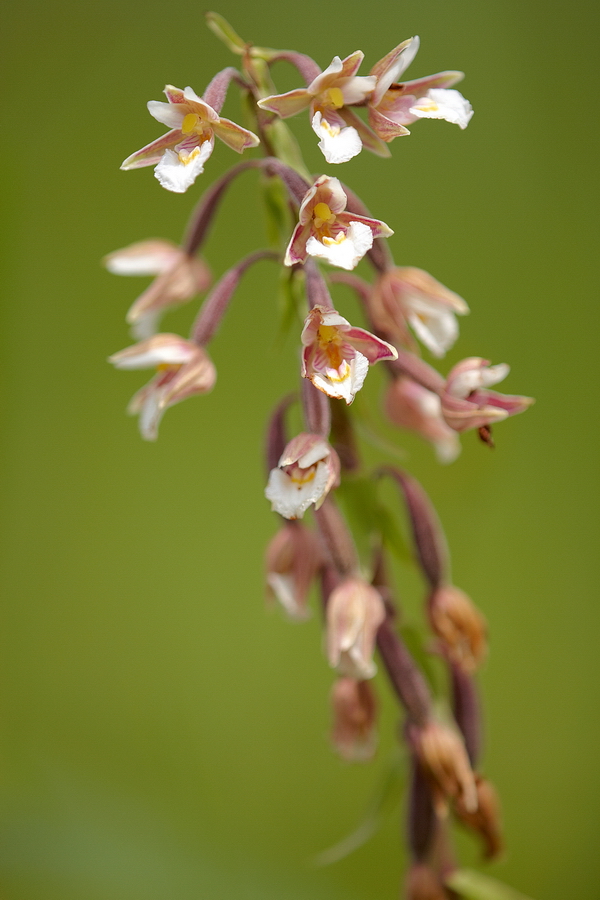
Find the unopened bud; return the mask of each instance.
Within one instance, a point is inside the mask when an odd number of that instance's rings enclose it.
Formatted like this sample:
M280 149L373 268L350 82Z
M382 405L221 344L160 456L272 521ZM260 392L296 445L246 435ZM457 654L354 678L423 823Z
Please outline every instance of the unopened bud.
M432 789L434 804L439 815L447 815L447 800L455 800L461 802L465 810L472 812L477 810L477 791L474 777L462 739L455 730L439 721L431 719L424 727L409 725L408 736L425 775Z
M283 526L270 542L266 554L266 577L269 593L275 596L291 619L302 620L308 617L307 599L311 584L323 562L321 547L316 535L298 522L290 521Z
M332 743L338 754L345 760L359 762L370 760L374 755L377 739L375 726L377 707L373 690L369 681L358 681L352 678L342 677L335 682L331 694L331 701L333 714Z
M450 660L466 672L471 673L477 669L486 654L486 624L484 618L464 592L452 585L443 585L433 592L428 601L428 613L431 627L443 645L443 649Z
M359 577L345 579L331 594L327 603L327 653L330 665L343 675L360 680L372 678L376 672L373 654L377 632L385 617L385 607L377 590Z
M426 865L422 863L415 863L410 868L406 879L405 896L406 900L448 900L448 895L440 881L439 877Z
M460 800L456 803L455 810L458 817L465 826L478 833L484 844L484 854L486 858L491 859L497 857L503 849L503 844L500 821L499 803L496 791L491 783L480 775L475 775L478 803L476 811L468 811Z

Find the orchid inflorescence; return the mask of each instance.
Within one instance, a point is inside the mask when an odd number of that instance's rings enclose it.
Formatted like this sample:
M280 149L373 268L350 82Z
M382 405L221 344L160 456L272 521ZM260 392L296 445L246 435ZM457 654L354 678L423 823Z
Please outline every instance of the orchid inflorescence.
M481 837L486 856L495 856L502 846L493 786L478 772L480 718L474 675L486 654L486 624L469 597L451 583L447 548L441 525L423 488L405 471L389 465L365 476L359 455L353 402L373 364L382 362L388 380L384 408L389 423L417 434L434 446L439 461L449 463L460 453L459 433L473 428L492 447L491 428L496 422L527 409L532 399L490 391L510 370L480 358L465 358L444 377L420 357L419 342L436 358L442 358L458 337L457 316L469 312L464 300L420 268L395 265L386 240L394 233L386 223L372 217L362 201L335 176L310 176L284 119L306 111L327 164L341 164L366 149L380 156L390 156L389 144L421 118L439 118L466 128L474 111L454 86L464 75L453 70L400 83L420 44L416 36L397 45L365 75L357 75L364 56L359 50L344 59L336 56L324 71L307 55L246 44L219 15L208 13L208 25L241 60L240 68L227 67L213 78L201 97L191 88L165 87L166 103L150 101L147 109L170 131L124 160L123 170L153 165L161 187L181 194L194 184L215 148L215 137L239 153L259 146L264 153L238 163L206 189L190 219L181 247L164 240L147 240L108 254L104 264L115 274L157 276L126 314L137 342L109 358L118 369L154 368L155 375L129 403L145 440L155 440L164 410L188 397L213 390L217 374L207 349L247 268L265 258L282 264L289 283L302 288L301 397L305 431L287 435L287 412L296 397L287 395L274 411L267 433L268 498L281 524L267 551L267 590L293 620L307 618L310 588L320 583L326 634L326 656L337 677L332 689L332 743L343 759L366 760L375 753L377 704L372 685L376 649L406 717L402 734L411 760L407 838L411 860L405 883L408 898L447 897L455 864L449 841L450 814ZM349 524L334 499L335 490L361 477L374 486L386 476L397 485L412 529L415 556L428 587L426 617L433 637L428 649L443 659L449 674L452 713L441 713L429 686L395 626L396 608L386 559L390 544L386 520L376 500L365 513L370 559L360 558ZM255 251L224 274L208 292L188 338L159 330L161 318L171 309L210 289L211 274L200 253L221 200L232 181L247 169L260 169L271 207L279 202L278 234L271 248ZM329 286L342 282L359 296L369 330L353 325L334 308ZM277 95L270 67L283 60L295 67L306 86ZM231 83L240 88L249 118L247 129L220 115ZM351 273L365 256L375 275L372 283ZM301 521L311 507L315 528ZM343 272L322 272L318 260ZM291 209L297 224L287 225Z

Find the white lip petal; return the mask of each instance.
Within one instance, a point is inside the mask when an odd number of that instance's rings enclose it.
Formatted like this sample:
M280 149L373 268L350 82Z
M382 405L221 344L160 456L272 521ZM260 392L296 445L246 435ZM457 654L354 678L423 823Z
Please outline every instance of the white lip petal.
M329 477L328 467L325 463L321 462L317 464L313 479L305 484L295 484L285 472L278 468L271 471L265 493L266 498L271 501L272 509L288 519L302 518L309 506L318 501L325 492Z
M133 338L137 341L144 341L155 335L158 331L158 326L164 310L154 310L142 315L131 325L130 332Z
M352 403L356 394L363 386L369 367L369 363L366 357L357 351L355 356L350 362L347 378L341 379L337 371L331 370L331 378L328 372L316 372L311 375L311 380L316 387L331 397L342 399L348 404Z
M330 448L326 441L322 440L315 443L313 447L304 454L298 461L298 465L302 468L308 468L319 461L324 459L330 455Z
M419 300L414 300L409 304L412 308L408 315L409 321L417 336L435 357L442 358L458 337L459 330L455 315L450 311Z
M119 369L132 370L152 368L162 364L180 365L189 361L196 351L192 346L186 346L182 340L182 344L174 344L155 347L145 352L124 356L116 354L108 359Z
M318 145L329 164L339 164L348 161L359 154L362 149L362 142L356 129L351 126L339 127L330 125L322 116L321 112L316 112L312 120L312 128L320 139Z
M338 240L325 238L322 242L311 236L307 243L307 254L324 259L332 265L348 270L354 269L360 260L373 245L373 235L371 229L362 222L352 222L344 235L338 236Z
M475 390L489 387L501 381L509 374L510 368L509 364L498 364L494 366L474 368L460 373L452 378L450 388L450 392L452 396L463 399L467 398L471 392Z
M412 115L422 118L430 118L443 119L451 123L456 124L462 129L466 128L473 114L473 110L470 103L456 89L438 88L429 90L424 97L420 98L415 105L411 107L409 111Z
M160 400L161 396L159 390L152 390L147 396L140 411L139 420L139 429L142 436L145 440L153 441L157 439L158 435L158 427L164 413L164 408L161 407Z
M434 442L435 451L438 461L443 464L449 464L455 460L461 453L461 444L458 435L455 431L448 429L448 434Z
M165 189L178 193L184 193L194 182L197 176L203 172L204 164L212 152L213 146L212 142L207 140L190 151L184 151L176 152L172 150L166 150L160 161L155 168L155 176Z
M152 252L136 254L118 251L105 257L104 262L105 268L113 274L128 276L140 276L161 274L172 266L178 254L174 248L171 252Z
M299 620L306 619L310 614L308 609L299 603L295 591L295 585L293 576L276 573L269 573L267 576L267 582L279 602L291 619Z

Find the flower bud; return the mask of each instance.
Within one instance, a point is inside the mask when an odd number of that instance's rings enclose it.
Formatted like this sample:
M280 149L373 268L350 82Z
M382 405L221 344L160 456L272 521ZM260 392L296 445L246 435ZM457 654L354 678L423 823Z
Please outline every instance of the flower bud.
M436 874L425 863L414 863L409 870L406 881L405 894L406 900L448 900L448 895Z
M489 859L496 858L502 851L503 845L500 822L499 805L497 794L492 784L480 775L475 775L478 803L476 811L468 811L460 800L456 802L455 811L458 817L463 824L480 835L484 844L484 856Z
M432 719L423 727L410 724L408 728L408 738L413 747L419 762L432 789L434 804L439 815L447 815L447 800L455 800L461 802L465 810L472 812L477 810L477 791L474 777L463 742L455 730L451 727L437 720Z
M330 665L343 675L360 680L370 679L375 675L376 671L373 655L377 631L385 617L385 607L377 590L359 577L352 577L344 580L331 594L328 599L326 612L327 626L327 653Z
M486 654L486 624L484 618L464 592L452 585L442 585L430 595L427 606L431 627L441 642L444 651L449 659L466 672L471 673L477 669Z
M323 559L321 547L316 535L298 522L285 523L271 541L266 551L266 561L268 593L277 599L290 618L298 620L306 619L309 615L307 601L311 583L321 567Z
M279 461L278 467L271 470L265 495L272 504L272 510L289 519L301 518L312 503L318 509L331 489L339 483L340 464L337 455L331 446L320 435L301 433L288 443Z
M337 680L332 688L331 699L333 715L332 742L338 754L345 760L356 762L367 761L373 757L377 741L375 723L377 710L375 696L369 681L358 681L352 678L342 677Z

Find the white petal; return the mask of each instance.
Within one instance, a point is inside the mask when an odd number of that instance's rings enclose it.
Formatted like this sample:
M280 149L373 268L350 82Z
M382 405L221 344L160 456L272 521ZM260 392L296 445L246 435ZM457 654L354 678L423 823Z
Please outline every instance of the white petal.
M271 470L267 487L265 491L266 498L271 501L272 509L288 519L302 518L309 506L317 501L325 492L329 477L328 466L321 461L317 465L314 477L311 481L303 484L298 484L292 481L288 475L280 469Z
M454 313L437 305L418 298L411 297L407 305L410 309L408 316L409 321L417 336L435 357L442 358L458 337L459 329Z
M451 429L448 429L449 433L444 437L437 440L434 445L437 458L440 463L444 464L448 464L454 461L461 452L461 444L457 433Z
M182 253L179 249L164 242L164 246L159 241L152 242L142 242L148 249L142 249L138 252L135 251L135 246L111 253L104 258L103 262L107 270L114 274L130 276L158 275L172 267L176 258Z
M510 368L509 364L499 364L494 366L474 368L460 373L452 378L451 387L451 394L456 397L464 399L468 397L471 392L478 389L489 387L501 381L509 374Z
M347 377L340 379L338 370L329 370L329 372L315 372L311 377L313 384L329 396L335 398L344 399L347 404L352 403L356 394L363 386L369 367L369 362L363 354L357 352L348 367ZM331 377L327 377L330 372Z
M330 447L327 442L323 440L318 442L298 460L298 465L302 468L308 468L321 460L327 458L330 454Z
M194 182L197 176L203 172L204 164L212 152L214 144L210 141L204 141L201 145L194 148L189 152L184 150L177 152L170 150L166 150L162 158L155 168L155 176L163 187L173 192L184 193Z
M267 576L267 582L281 605L292 619L300 620L308 618L309 614L309 610L305 607L299 604L295 592L295 584L293 576L276 573L269 573Z
M162 364L183 364L189 361L197 351L192 345L186 345L182 339L182 344L173 344L158 346L138 354L119 358L119 353L109 359L117 369L134 370L155 367Z
M351 126L332 126L323 118L321 112L316 112L312 120L312 128L321 139L318 145L329 164L337 164L346 162L360 153L362 149L362 142L356 129Z
M324 259L332 265L348 270L354 269L360 260L373 245L373 235L371 229L363 223L352 221L345 234L340 233L337 240L325 238L322 243L313 236L307 241L307 254Z
M373 678L377 671L377 667L372 659L368 660L364 660L355 646L348 651L341 651L339 662L336 668L339 674L358 680L367 680Z
M157 101L149 101L147 105L149 113L158 121L171 129L180 129L185 115L185 111L181 111L178 104L174 104Z
M355 105L361 103L368 95L372 93L377 83L377 76L354 76L341 86L342 93L345 105Z
M160 404L161 393L158 389L154 391L149 392L140 411L139 424L140 433L145 440L155 441L158 436L158 427L165 410Z
M424 97L420 98L415 105L410 108L409 112L417 117L443 119L454 124L458 124L461 129L466 128L473 114L473 110L468 100L464 98L460 92L454 89L437 88L428 90Z
M158 326L164 310L154 310L142 315L131 325L130 332L133 338L139 341L145 341L158 333Z

